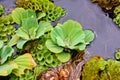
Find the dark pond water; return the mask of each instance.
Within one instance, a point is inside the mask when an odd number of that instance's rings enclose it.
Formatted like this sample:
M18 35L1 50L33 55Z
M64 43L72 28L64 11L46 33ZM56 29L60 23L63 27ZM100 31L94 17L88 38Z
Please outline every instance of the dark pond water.
M60 5L61 6L67 10L67 12L66 16L60 19L59 22L63 23L64 22L69 19L71 19L75 20L79 22L83 25L83 29L92 29L96 35L96 38L92 44L87 47L87 50L91 53L92 57L94 55L99 55L105 57L103 58L108 58L115 57L113 56L115 51L119 48L120 48L120 28L117 27L108 16L106 16L104 12L95 4L93 4L89 1L91 0L54 0L56 5ZM0 0L0 4L1 2L6 8L13 7L14 5L13 3L17 0Z

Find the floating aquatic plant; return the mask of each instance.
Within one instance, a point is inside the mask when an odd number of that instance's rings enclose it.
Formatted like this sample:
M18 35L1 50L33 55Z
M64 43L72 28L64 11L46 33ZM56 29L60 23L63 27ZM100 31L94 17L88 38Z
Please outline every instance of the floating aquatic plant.
M0 19L0 40L1 40L5 42L9 42L7 41L9 40L11 36L15 34L15 30L16 30L14 26L13 25L13 21L11 15L4 15L6 16L1 16Z
M120 14L118 14L113 20L119 27L120 25Z
M69 60L70 59L70 55L69 53L71 52L64 52L64 49L67 49L79 51L85 50L86 46L86 45L90 44L91 40L92 42L94 38L94 33L90 30L82 30L82 26L77 22L72 20L70 20L66 21L65 24L64 22L62 26L62 24L58 24L51 32L50 34L51 38L46 41L46 45L49 50L54 53L59 53L57 54L56 54L58 59L64 62L64 60L65 58L65 62ZM64 59L62 59L63 57Z
M119 27L120 25L120 6L116 6L118 7L115 7L114 13L116 17L112 20L115 22Z
M46 16L42 18L42 20L49 21L54 21L58 20L61 16L64 16L66 12L65 11L62 7L58 6L57 6L52 2L48 0L18 0L16 3L18 7L21 7L27 9L31 9L37 12L38 16L40 12L41 14L41 12L45 14Z
M44 33L51 30L52 28L51 24L48 22L42 21L38 23L38 20L37 20L35 12L31 10L26 10L25 12L25 10L21 8L18 8L14 10L12 14L12 15L14 22L19 23L17 24L21 24L22 27L21 27L17 30L15 35L9 43L8 45L12 46L16 44L17 44L17 48L22 49L24 45L27 41L32 40L39 39L40 36L44 35ZM22 13L19 13L20 12Z

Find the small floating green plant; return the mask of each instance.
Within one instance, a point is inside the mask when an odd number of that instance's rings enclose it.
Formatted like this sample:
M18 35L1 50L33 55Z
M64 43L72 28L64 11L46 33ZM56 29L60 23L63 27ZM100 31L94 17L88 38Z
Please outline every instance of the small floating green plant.
M89 43L90 45L90 42L94 40L94 33L90 30L83 30L81 24L78 23L78 22L71 20L69 20L67 21L64 23L62 24L64 25L60 24L59 24L51 31L50 36L50 40L49 38L46 42L46 46L51 52L56 53L57 58L61 61L64 62L68 61L71 57L70 56L70 52L63 51L66 49L74 50L76 51L80 51L85 50L86 47Z
M11 16L12 15L4 15L6 16L1 16L0 19L0 40L5 41L3 42L8 42L10 39L15 33L16 28L13 26L13 20Z
M44 13L46 15L40 20L51 21L49 22L54 21L55 21L59 19L60 17L65 15L66 12L65 9L61 8L63 7L57 6L52 2L48 0L25 0L27 1L23 0L18 0L16 3L18 7L21 7L25 9L31 9L35 11L39 16L40 13Z

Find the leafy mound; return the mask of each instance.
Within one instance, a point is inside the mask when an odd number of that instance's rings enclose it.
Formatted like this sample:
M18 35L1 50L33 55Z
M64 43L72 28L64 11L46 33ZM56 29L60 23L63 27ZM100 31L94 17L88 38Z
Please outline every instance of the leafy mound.
M54 21L58 20L61 16L64 16L66 12L65 11L62 7L58 6L57 6L52 2L48 0L18 0L16 3L18 7L21 7L27 9L31 9L37 12L39 16L39 13L45 13L46 16L41 20L50 21Z
M1 16L0 19L0 40L5 41L3 42L7 42L12 35L15 34L15 30L16 30L14 26L13 25L13 21L11 15L7 15L5 16Z
M119 66L120 68L120 62L115 60L116 59L111 59L105 60L101 57L96 56L94 57L87 62L83 68L82 76L82 80L120 80L119 74L120 76L120 71Z

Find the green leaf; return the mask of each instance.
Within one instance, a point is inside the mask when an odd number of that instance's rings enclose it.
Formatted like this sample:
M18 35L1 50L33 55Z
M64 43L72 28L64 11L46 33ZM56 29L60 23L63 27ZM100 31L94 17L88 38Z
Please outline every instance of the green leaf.
M24 19L22 24L23 30L24 28L27 32L30 32L30 29L37 29L38 27L38 23L36 18L30 18L32 17L25 19ZM29 34L30 34L31 33L29 33Z
M25 10L21 15L22 15L22 22L23 24L23 19L32 18L36 18L36 14L33 10L29 9Z
M15 35L14 35L10 41L9 41L7 45L9 46L13 46L13 45L17 44L20 38L19 36Z
M4 46L1 51L0 54L1 52L1 64L2 64L6 61L8 57L11 57L13 52L14 52L14 49L13 48L8 46Z
M16 31L16 35L22 38L23 39L29 40L30 39L29 36L28 32L21 27L22 28L20 28Z
M57 43L57 41L56 37L59 37L64 40L66 36L65 35L61 27L63 25L59 24L51 31L51 38L54 43Z
M4 43L1 39L0 42L0 49L3 47Z
M62 27L64 31L65 34L67 34L71 33L72 35L71 31L74 32L74 30L77 31L75 30L80 31L82 30L82 25L75 21L71 20L66 20L68 21L64 22Z
M85 34L85 40L86 44L88 44L92 41L94 40L94 33L92 31L88 30L84 30Z
M38 22L36 18L26 18L28 19L24 19L22 24L22 28L26 31L30 38L31 39L35 39L36 32L38 28Z
M12 15L13 21L17 23L18 24L22 24L22 13L24 13L26 11L22 8L15 8L17 9L13 10Z
M17 44L17 48L22 49L24 45L28 40L20 39Z
M65 43L64 43L63 39L62 39L58 36L57 38L56 36L57 42L57 43L60 47L61 46L65 47Z
M46 14L41 12L40 11L37 15L38 20L46 16Z
M58 46L51 41L52 40L47 40L45 46L46 44L46 46L51 52L55 53L59 53L63 51L63 48Z
M8 76L10 73L11 75L11 73L13 70L18 68L18 65L12 61L11 62L4 64L0 66L0 76Z
M70 36L70 38L69 36L71 44L69 45L73 45L73 46L83 42L85 37L85 35L83 31L76 31L78 32L74 31L72 35L72 31Z
M17 76L22 76L20 75L24 74L24 70L29 69L31 69L35 67L36 65L36 64L33 59L32 56L28 53L25 54L21 56L20 56L13 61L18 65L18 68L13 70L12 73L16 75Z
M81 43L79 46L79 50L82 51L80 50L85 50L86 46L86 44L85 43Z
M50 23L43 21L42 20L39 24L39 27L36 33L36 38L38 38L44 34L44 33L49 31L52 30L52 27Z
M71 57L70 53L61 52L61 53L56 54L57 58L62 62L65 62L69 61Z

